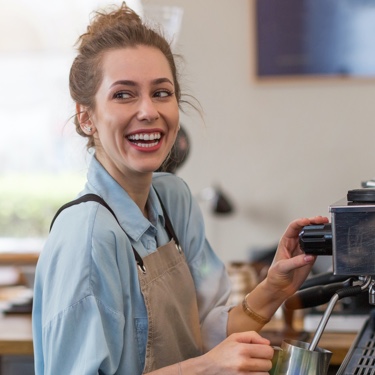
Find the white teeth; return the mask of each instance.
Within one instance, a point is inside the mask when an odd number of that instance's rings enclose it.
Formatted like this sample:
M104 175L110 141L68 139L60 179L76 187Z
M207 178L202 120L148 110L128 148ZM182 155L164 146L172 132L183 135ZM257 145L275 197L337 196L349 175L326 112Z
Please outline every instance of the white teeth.
M135 145L137 145L139 147L148 148L156 146L158 143L159 142L155 142L151 143L147 143L149 144L141 143L135 143Z
M152 140L157 140L161 138L161 134L159 133L138 133L140 134L135 134L128 136L128 139L137 141L138 140L143 140L147 141Z

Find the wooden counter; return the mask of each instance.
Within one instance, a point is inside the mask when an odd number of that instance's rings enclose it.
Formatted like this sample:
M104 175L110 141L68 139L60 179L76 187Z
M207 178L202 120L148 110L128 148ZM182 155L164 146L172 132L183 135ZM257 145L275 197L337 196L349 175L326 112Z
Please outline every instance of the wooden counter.
M341 365L348 351L355 339L358 333L342 333L324 332L319 342L318 346L332 352L331 365ZM310 343L313 336L314 335L310 335L309 341Z
M0 356L5 355L33 355L32 331L31 316L27 314L21 315L6 315L0 317ZM357 334L358 333L340 333L324 332L318 346L331 351L333 353L331 361L331 365L340 365L344 359ZM278 320L274 320L265 326L262 332L266 337L276 332L280 334L283 328L283 323ZM311 342L312 335L309 336L306 341ZM301 326L300 323L296 325Z
M0 317L0 356L7 355L33 355L32 328L31 315L27 314L21 314L19 315L5 315Z
M24 252L26 253L20 252L0 252L0 265L36 265L37 262L40 254L40 252Z
M0 265L35 265L42 250L44 246L45 242L45 238L4 238L0 237Z

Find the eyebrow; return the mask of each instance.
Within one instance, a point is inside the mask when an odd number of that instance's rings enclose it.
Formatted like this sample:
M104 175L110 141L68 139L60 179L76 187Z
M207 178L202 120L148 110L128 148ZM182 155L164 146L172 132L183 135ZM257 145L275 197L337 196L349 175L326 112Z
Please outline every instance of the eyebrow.
M112 87L116 85L122 85L133 86L133 87L137 86L137 83L135 81L129 80L120 80L116 81L112 84L109 86ZM172 86L173 84L173 83L170 79L166 78L158 78L154 80L153 79L152 84L153 84L170 83Z

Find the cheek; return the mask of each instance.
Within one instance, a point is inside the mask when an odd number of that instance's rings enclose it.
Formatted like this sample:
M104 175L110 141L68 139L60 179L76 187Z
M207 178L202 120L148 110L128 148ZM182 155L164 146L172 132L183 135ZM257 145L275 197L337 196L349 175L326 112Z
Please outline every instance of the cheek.
M173 143L175 143L176 139L177 138L180 127L179 122L176 122L176 126L174 128L172 134L173 132Z
M170 123L173 124L175 134L177 135L180 125L179 111L177 106L177 108L174 112L170 119Z

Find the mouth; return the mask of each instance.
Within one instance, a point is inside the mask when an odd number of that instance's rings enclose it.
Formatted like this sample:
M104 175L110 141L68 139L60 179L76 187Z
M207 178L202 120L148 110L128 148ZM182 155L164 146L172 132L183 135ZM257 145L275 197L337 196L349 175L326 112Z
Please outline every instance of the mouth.
M132 134L126 137L128 140L136 146L142 148L149 148L154 147L158 145L162 136L160 132L154 132L150 133L140 133Z

